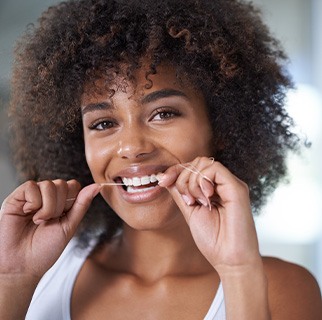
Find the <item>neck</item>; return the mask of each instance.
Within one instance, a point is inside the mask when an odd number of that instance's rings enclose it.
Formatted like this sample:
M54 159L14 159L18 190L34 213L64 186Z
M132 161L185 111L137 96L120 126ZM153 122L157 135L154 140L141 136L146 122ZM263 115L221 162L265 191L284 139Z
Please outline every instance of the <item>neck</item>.
M122 234L108 250L108 256L113 265L110 267L135 275L148 282L153 282L167 276L189 276L198 275L209 272L214 270L201 253L195 244L187 225L184 221L179 227L177 226L169 230L145 231L139 231L125 225Z

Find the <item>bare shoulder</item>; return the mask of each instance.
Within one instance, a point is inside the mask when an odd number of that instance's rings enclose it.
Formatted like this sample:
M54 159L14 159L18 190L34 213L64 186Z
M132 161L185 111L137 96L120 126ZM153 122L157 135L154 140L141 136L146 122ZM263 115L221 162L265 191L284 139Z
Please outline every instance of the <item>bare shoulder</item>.
M318 320L322 319L322 307L321 292L318 283L311 273L306 269L296 264L284 261L276 258L264 257L263 260L266 274L268 280L269 300L272 315L272 319L285 319Z

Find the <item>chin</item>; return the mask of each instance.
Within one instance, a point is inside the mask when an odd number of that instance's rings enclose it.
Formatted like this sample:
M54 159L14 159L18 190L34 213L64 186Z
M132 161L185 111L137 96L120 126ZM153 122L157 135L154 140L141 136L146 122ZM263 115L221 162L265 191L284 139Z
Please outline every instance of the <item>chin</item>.
M178 223L178 221L184 220L183 216L177 206L171 198L171 203L165 203L163 202L162 206L154 204L148 204L137 206L132 206L127 210L121 210L122 212L115 211L120 217L126 225L135 230L140 231L153 231L162 230L170 228Z

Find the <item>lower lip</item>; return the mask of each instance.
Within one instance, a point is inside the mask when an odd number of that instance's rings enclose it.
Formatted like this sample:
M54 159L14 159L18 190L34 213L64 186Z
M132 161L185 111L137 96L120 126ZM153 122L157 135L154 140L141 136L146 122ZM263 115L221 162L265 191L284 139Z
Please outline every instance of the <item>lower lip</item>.
M122 198L126 201L130 203L143 203L155 200L163 191L164 188L159 187L158 185L154 187L146 190L145 191L130 193L126 191L121 187L118 188L120 191Z

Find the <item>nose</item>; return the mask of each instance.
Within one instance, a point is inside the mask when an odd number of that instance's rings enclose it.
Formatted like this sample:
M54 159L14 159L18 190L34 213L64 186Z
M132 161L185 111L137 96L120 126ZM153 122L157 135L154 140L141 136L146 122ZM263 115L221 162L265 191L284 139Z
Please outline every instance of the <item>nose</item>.
M146 157L152 154L155 149L151 136L146 133L142 128L132 128L130 129L124 129L119 139L118 144L118 148L117 152L118 156L124 159L128 159L133 160Z

